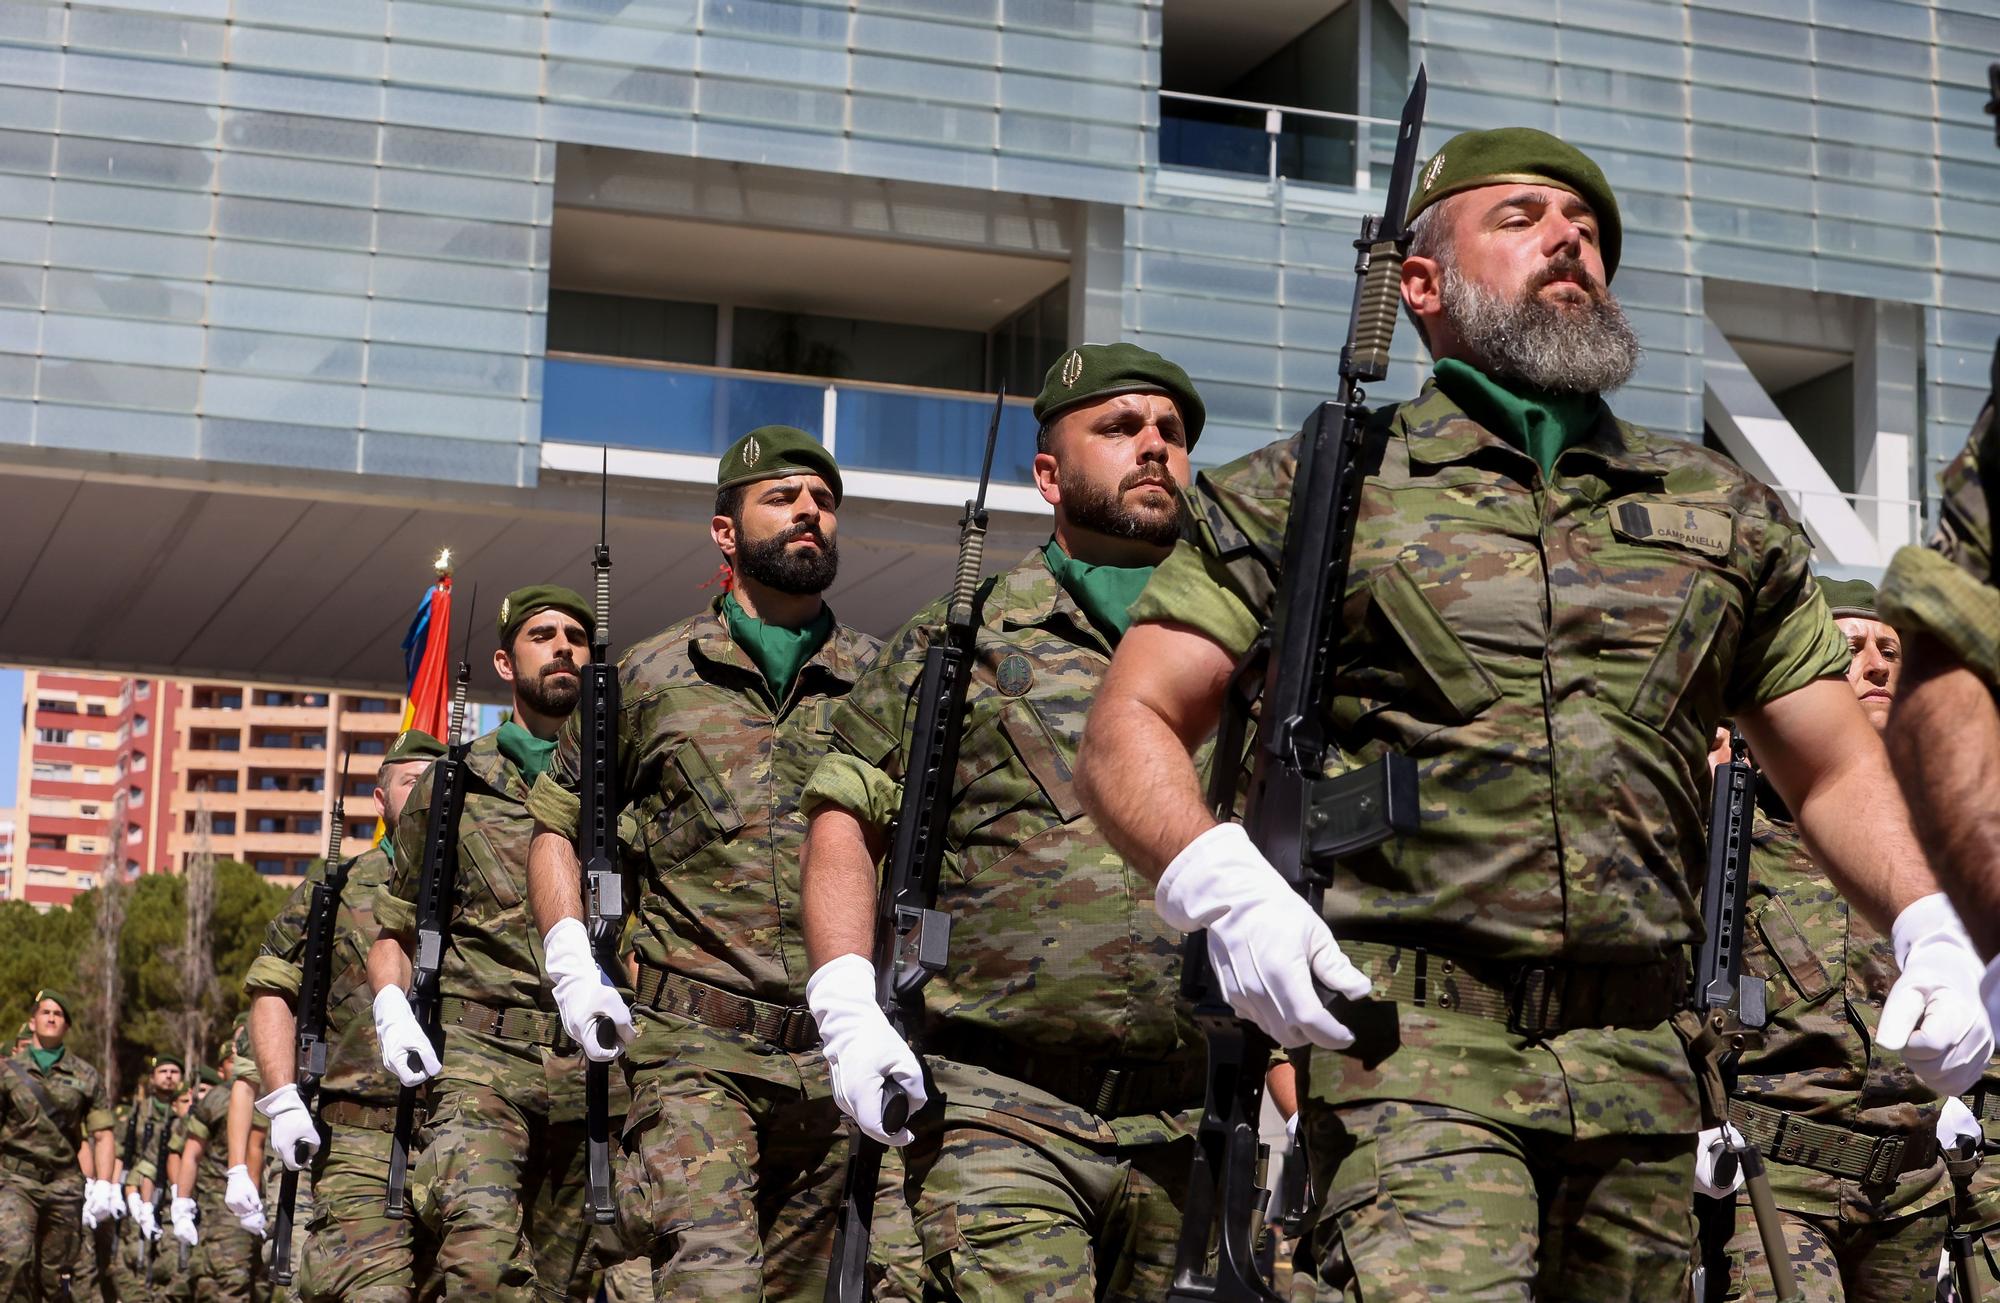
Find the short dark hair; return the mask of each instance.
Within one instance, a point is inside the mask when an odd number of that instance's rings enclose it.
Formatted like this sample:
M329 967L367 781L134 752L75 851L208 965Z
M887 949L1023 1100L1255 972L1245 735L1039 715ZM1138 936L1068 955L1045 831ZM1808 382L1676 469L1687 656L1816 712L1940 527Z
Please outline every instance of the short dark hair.
M1050 452L1051 437L1054 421L1045 421L1038 426L1036 441L1036 450L1038 454L1046 454Z
M746 483L725 487L718 489L714 504L714 515L729 517L733 521L740 523L740 514L745 494L750 485Z
M1441 265L1447 263L1452 255L1449 223L1440 216L1448 210L1456 196L1449 195L1422 209L1408 226L1409 240L1406 256L1420 256L1438 261ZM1427 350L1429 346L1428 334L1422 320L1405 305L1404 310Z

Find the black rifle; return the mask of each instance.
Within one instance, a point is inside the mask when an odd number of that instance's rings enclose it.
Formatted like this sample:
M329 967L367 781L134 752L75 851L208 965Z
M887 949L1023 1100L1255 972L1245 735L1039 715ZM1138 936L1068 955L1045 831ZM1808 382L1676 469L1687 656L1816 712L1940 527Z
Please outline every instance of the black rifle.
M339 908L349 866L341 860L345 818L344 803L348 764L344 753L334 801L323 872L309 894L303 961L297 1004L297 1058L295 1082L301 1101L311 1110L328 1063L328 1001ZM272 1279L283 1286L292 1283L291 1243L300 1174L291 1164L305 1162L305 1152L296 1152L285 1165L273 1226Z
M166 1116L159 1124L159 1141L156 1153L155 1189L151 1200L156 1234L165 1234L170 1223L168 1207L171 1182L168 1175L170 1152L169 1146L174 1115L170 1103ZM141 1234L142 1275L150 1289L153 1284L154 1238Z
M620 961L617 949L624 922L623 885L617 858L617 822L620 797L617 784L616 735L619 701L617 670L611 659L609 630L608 447L601 472L600 535L592 563L595 574L595 623L589 664L583 669L579 705L582 776L579 833L587 932L598 961L607 973L617 971ZM609 1156L609 1063L586 1061L587 1212L594 1223L608 1226L617 1220ZM597 1018L590 1032L606 1050L617 1044L617 1033L608 1020Z
M418 893L411 1001L416 1018L436 1052L443 1053L439 979L455 896L459 821L465 797L469 745L463 730L470 673L469 651L477 593L475 584L468 604L466 628L449 717L447 754L433 763L431 802L428 810ZM399 1092L392 1143L385 1210L389 1218L405 1217L409 1148L414 1128L419 1087L404 1087ZM415 1050L410 1053L410 1067L421 1066Z
M1675 1021L1688 1045L1707 1125L1721 1128L1725 1150L1716 1160L1713 1182L1722 1188L1732 1184L1739 1164L1775 1291L1781 1303L1796 1303L1801 1297L1785 1244L1764 1161L1754 1142L1735 1143L1730 1137L1728 1099L1733 1094L1739 1053L1768 1022L1764 980L1741 973L1744 915L1749 889L1751 829L1757 779L1741 734L1729 728L1730 759L1715 769L1712 791L1707 872L1702 895L1704 936L1697 952L1688 1011ZM1693 1274L1695 1303L1721 1298L1728 1277L1726 1247L1735 1227L1734 1197L1698 1205L1701 1258Z
M1321 777L1338 754L1324 717L1364 479L1381 434L1371 432L1363 385L1385 378L1400 307L1400 271L1408 240L1404 222L1427 95L1427 71L1420 65L1404 107L1383 215L1366 217L1355 245L1357 282L1340 367L1340 398L1320 405L1302 427L1273 621L1233 672L1225 697L1207 796L1215 818L1231 819L1252 707L1258 706L1258 726L1242 823L1253 844L1316 910L1334 862L1417 830L1415 764L1395 752L1331 778ZM1182 988L1206 1041L1208 1060L1205 1106L1198 1132L1169 1302L1276 1303L1255 1261L1256 1224L1262 1207L1259 1126L1270 1040L1228 1007L1212 969L1204 933L1196 932L1184 944Z
M1983 1159L1981 1137L1963 1137L1945 1150L1943 1155L1953 1190L1946 1242L1956 1303L1983 1303L1985 1293L1980 1249L1979 1219L1972 1185Z
M948 962L951 915L936 908L964 710L979 622L978 593L988 516L985 503L1006 391L1004 383L995 398L976 497L967 503L961 519L958 564L941 634L929 644L915 699L915 720L905 767L903 790L877 909L874 958L878 1001L896 1030L911 1042L922 1021L921 990ZM831 1270L825 1295L826 1303L863 1303L870 1295L866 1274L874 1204L884 1147L856 1129L845 1177ZM908 1120L909 1098L894 1082L883 1085L883 1124L885 1132L899 1131Z

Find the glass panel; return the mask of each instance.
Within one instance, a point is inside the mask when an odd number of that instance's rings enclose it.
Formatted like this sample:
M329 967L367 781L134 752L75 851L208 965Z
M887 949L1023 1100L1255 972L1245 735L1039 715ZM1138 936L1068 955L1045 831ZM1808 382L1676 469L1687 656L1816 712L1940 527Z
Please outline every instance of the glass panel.
M382 212L377 225L377 246L380 252L419 257L437 257L476 262L529 264L536 250L534 228L460 219Z
M149 277L52 269L48 272L46 287L48 309L193 322L202 319L206 287L198 281L173 281Z
M42 348L45 355L78 359L186 368L200 368L203 358L203 334L200 326L152 321L138 321L48 313L43 322Z
M746 430L764 424L787 424L812 432L822 425L823 384L739 376L718 372L669 370L549 357L543 374L543 439L602 444L718 456Z
M40 392L44 399L172 411L193 411L200 377L198 372L92 362L73 362L44 357L41 370Z
M208 331L208 363L218 370L332 381L358 382L361 378L363 345L359 340L334 340L273 333L215 329Z
M62 128L65 133L109 139L140 139L180 145L213 145L219 109L205 105L171 105L156 101L142 101L70 92L62 98Z
M844 467L976 480L979 474L992 407L991 401L898 391L840 387L836 402L837 455ZM1037 430L1030 402L1008 402L1003 413L992 472L995 483L1031 483Z
M371 123L295 114L236 109L224 112L223 139L228 149L265 152L290 157L323 158L371 164L376 156L378 127Z
M448 435L470 439L513 442L520 438L527 404L520 400L431 393L384 387L368 388L365 426L372 430L394 430L407 433Z
M1271 138L1265 130L1264 111L1161 98L1158 142L1160 164L1203 171L1264 177L1269 175Z
M304 248L294 245L270 244L230 239L217 240L213 262L217 281L225 283L263 285L362 296L368 289L369 259L366 253Z
M552 57L548 64L549 98L601 102L642 108L687 111L693 109L694 77L685 73L616 67L604 64L571 61Z
M75 268L132 272L188 280L201 280L207 271L208 239L146 234L102 228L59 224L49 228L50 263Z
M225 193L265 198L298 200L365 209L373 205L376 169L372 167L257 154L231 149L223 154L219 188Z
M362 389L348 384L316 384L292 380L261 379L210 372L205 378L202 394L202 414L235 418L351 428L359 423Z
M377 343L368 346L368 377L371 384L483 394L521 395L524 391L525 358L519 356Z
M469 348L516 354L526 352L526 315L376 299L370 314L370 338L390 342Z

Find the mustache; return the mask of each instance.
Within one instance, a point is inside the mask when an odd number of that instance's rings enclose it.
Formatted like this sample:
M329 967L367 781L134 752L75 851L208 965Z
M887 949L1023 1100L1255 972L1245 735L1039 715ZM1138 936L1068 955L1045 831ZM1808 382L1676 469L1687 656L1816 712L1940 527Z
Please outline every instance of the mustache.
M1604 287L1587 270L1580 259L1571 254L1563 253L1550 260L1548 264L1531 278L1527 292L1532 295L1548 285L1561 281L1578 284L1594 301L1603 299Z
M1164 488L1171 492L1177 492L1180 486L1171 473L1163 466L1156 467L1142 467L1128 474L1120 483L1118 490L1120 494L1145 485L1156 485Z
M775 546L787 546L792 542L809 537L813 539L823 551L828 547L828 541L823 531L815 524L803 523L789 528L775 536L774 541Z

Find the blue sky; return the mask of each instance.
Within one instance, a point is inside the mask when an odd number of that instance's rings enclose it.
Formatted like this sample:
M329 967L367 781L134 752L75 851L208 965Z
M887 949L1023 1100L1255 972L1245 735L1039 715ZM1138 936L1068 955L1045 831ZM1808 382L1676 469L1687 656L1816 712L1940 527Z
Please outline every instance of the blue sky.
M0 668L0 809L16 805L16 785L21 724L21 711L24 676L20 670Z

